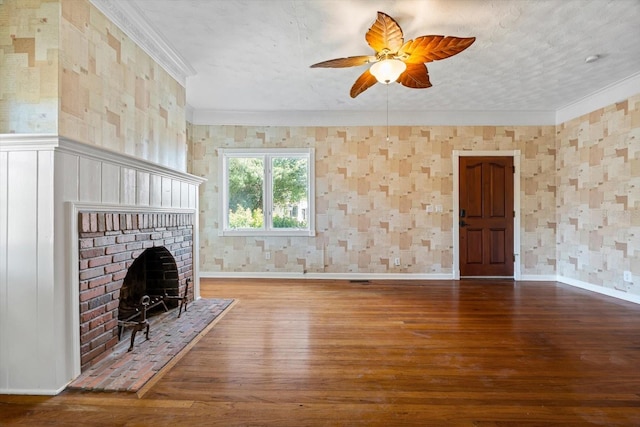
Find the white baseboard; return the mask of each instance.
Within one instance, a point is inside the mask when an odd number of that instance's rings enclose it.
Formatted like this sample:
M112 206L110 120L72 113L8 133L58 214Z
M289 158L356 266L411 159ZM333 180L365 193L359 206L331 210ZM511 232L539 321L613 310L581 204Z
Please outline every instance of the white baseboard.
M57 395L66 389L67 385L66 385L58 389L16 389L14 388L0 389L0 395L4 394L11 395L36 395L53 396Z
M549 281L554 282L558 281L558 279L556 275L521 275L519 281Z
M227 271L219 272L200 271L200 278L257 278L274 279L305 278L305 274L294 272L225 272Z
M557 281L565 284L577 287L583 289L601 294L637 304L640 304L640 295L636 295L630 294L614 289L607 288L603 286L594 285L589 283L574 279L561 276L557 276Z
M430 274L404 273L312 273L290 272L212 272L200 271L200 278L254 278L277 279L305 279L348 280L453 280L453 274L444 274L436 273Z
M256 278L279 279L317 279L340 280L455 280L453 274L431 273L313 273L291 272L200 272L200 277L205 278ZM546 281L555 282L558 280L556 275L523 275L516 281Z

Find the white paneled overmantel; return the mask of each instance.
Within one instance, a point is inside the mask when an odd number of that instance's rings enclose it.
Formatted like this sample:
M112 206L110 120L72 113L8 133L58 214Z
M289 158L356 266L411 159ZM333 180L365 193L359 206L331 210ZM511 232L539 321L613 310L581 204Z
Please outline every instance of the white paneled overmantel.
M78 286L77 215L79 209L90 207L98 210L132 212L189 212L194 214L193 258L198 260L198 187L205 179L130 156L73 141L54 135L32 135L2 134L0 138L0 393L41 394L57 394L80 373L78 358L78 290L72 287ZM199 291L199 273L195 262L193 275L195 296Z

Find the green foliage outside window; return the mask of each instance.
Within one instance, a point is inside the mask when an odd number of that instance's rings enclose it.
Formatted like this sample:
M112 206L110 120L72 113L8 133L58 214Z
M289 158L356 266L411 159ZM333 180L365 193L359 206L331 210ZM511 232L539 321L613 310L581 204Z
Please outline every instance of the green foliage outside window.
M262 158L230 158L228 165L228 206L230 210L234 207L238 207L247 208L253 211L257 209L262 209L263 203L263 183L264 167Z
M228 160L228 227L234 229L255 229L264 228L264 182L265 170L263 157L233 157ZM271 228L286 228L303 229L307 227L307 219L294 216L299 211L298 207L302 204L306 207L308 195L308 158L292 157L273 157L271 162L273 222Z
M238 204L236 211L230 210L229 213L229 228L262 228L263 226L264 217L261 209L259 208L252 211L248 208L244 208Z
M299 221L295 218L288 217L274 216L273 219L273 228L306 228L306 221Z
M295 204L307 198L307 158L273 158L273 201L275 206L282 207Z

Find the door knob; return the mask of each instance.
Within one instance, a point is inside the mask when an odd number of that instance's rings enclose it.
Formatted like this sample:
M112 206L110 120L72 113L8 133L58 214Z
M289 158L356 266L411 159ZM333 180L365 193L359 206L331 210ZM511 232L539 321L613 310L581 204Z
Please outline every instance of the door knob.
M462 227L466 227L464 226L468 225L464 220L460 220L459 224L461 228Z

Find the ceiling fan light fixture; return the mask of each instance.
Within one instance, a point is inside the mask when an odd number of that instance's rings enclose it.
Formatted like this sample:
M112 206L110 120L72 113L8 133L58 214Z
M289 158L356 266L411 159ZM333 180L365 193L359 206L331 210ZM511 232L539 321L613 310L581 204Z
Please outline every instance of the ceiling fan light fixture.
M373 64L370 68L370 73L375 77L378 82L385 84L389 84L396 81L402 73L406 70L407 66L403 61L396 59L384 59Z
M425 89L431 87L428 70L426 64L433 61L445 59L461 52L474 43L475 37L460 37L436 35L421 36L405 42L402 30L396 21L388 15L379 11L376 20L365 35L365 39L370 47L375 51L375 55L364 55L352 56L324 61L311 65L311 68L343 68L370 64L370 68L366 70L357 78L350 91L351 98L355 98L360 94L377 83L388 85L392 82L396 82L408 88L417 89Z

